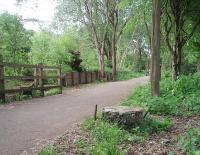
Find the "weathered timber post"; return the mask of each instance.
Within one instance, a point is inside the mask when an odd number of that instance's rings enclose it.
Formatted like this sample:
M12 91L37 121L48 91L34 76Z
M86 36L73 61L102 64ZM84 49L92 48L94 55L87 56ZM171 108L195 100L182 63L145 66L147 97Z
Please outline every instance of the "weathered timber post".
M93 72L90 72L91 79L91 83L94 82L93 77Z
M0 56L0 100L5 101L5 92L4 77L4 73L3 58L1 54Z
M83 72L85 73L85 83L87 84L88 83L87 72L88 71Z
M37 88L39 84L38 73L38 68L36 68L38 67L34 68L34 86Z
M72 71L71 74L72 86L74 86L74 75Z
M43 66L44 65L40 64L38 69L39 71L38 70L39 76L39 84L40 90L40 94L43 98L44 94L44 83L43 70Z
M94 81L98 80L97 79L96 72L94 71L93 73L94 77Z
M99 71L96 72L97 76L97 79L100 80L100 75Z
M92 72L90 72L91 82L92 84L93 80L93 77Z
M62 81L61 77L62 79L61 74L61 68L60 66L57 70L57 77L58 75L57 82L59 87L60 85L60 92L62 95Z
M95 106L94 117L95 122L97 119L97 103Z
M108 73L104 74L106 75L106 81L110 81L108 79Z
M78 72L79 76L79 84L82 84L82 79L81 81L82 76L81 78L81 72Z
M113 76L112 78L112 73L110 73L110 78L112 82Z

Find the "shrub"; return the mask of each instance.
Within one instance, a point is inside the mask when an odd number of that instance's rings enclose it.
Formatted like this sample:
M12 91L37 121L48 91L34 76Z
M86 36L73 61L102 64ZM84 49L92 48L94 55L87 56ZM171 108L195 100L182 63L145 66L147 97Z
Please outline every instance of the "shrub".
M128 80L142 76L146 75L143 73L145 72L136 72L128 70L124 70L126 71L119 71L117 74L117 80L121 80L120 81L124 80Z
M56 155L56 152L53 146L49 146L47 147L42 149L38 154L39 155Z
M150 108L150 113L154 114L165 115L183 115L200 114L200 81L200 75L198 74L193 74L195 75L182 76L181 75L177 81L173 81L168 78L164 79L162 79L161 84L160 96L156 98L152 98L150 94L150 85L148 85L142 86L135 90L128 98L128 99L123 102L124 105L132 105L141 106L145 108Z
M178 138L179 146L182 150L184 150L187 154L192 155L199 155L200 151L200 129L198 128L190 128L186 134Z
M86 121L83 125L83 130L84 130L89 133L90 133L90 139L86 139L88 140L84 142L84 149L88 151L89 152L85 152L86 154L101 155L120 155L124 154L123 146L129 143L143 143L148 135L157 132L161 132L167 130L171 125L171 121L168 119L163 120L163 121L147 117L143 123L133 127L125 128L116 124L109 123L102 119L100 119L96 121L94 121L90 119ZM81 138L78 143L82 142ZM88 149L85 148L86 146Z

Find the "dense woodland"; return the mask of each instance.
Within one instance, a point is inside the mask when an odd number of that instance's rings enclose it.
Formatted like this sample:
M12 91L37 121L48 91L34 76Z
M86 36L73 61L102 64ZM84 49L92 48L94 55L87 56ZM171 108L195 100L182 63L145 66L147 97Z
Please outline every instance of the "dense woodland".
M150 85L143 86L137 89L123 104L131 106L135 105L144 107L149 114L173 117L191 117L200 115L200 12L200 0L102 0L57 0L56 12L53 21L49 27L36 32L34 31L25 29L23 25L26 21L21 17L4 12L0 16L0 52L6 62L20 63L53 65L57 66L61 65L63 74L70 71L95 71L99 70L103 79L105 72L112 72L113 76L113 80L117 80L119 75L123 79L127 79L128 72L143 73L150 76ZM96 123L90 121L86 126L87 130L92 130L94 143L98 142L93 149L89 148L90 154L117 154L123 154L122 148L117 148L116 145L122 141L138 141L155 131L165 130L170 123L167 121L160 123L151 119L143 127L135 129L128 133L115 125L113 126L104 122L100 121ZM182 136L181 147L183 152L193 155L198 155L200 148L200 135L199 128L193 128L188 131L188 135ZM99 138L98 132L104 131L109 138L104 137ZM28 71L19 70L16 74L29 74ZM129 138L121 140L119 136L125 135ZM13 74L13 71L7 71L6 74ZM139 137L130 137L135 134ZM19 3L27 3L20 0ZM104 139L109 140L104 143ZM113 137L109 137L110 133Z
M49 27L37 32L30 30L26 30L23 25L26 20L21 17L7 13L7 12L1 14L0 19L1 45L0 49L5 61L17 63L26 63L35 64L42 63L48 65L62 65L63 72L74 70L73 63L80 55L82 70L100 70L103 77L105 71L112 71L113 75L116 75L116 72L122 70L131 70L137 72L143 71L150 72L151 47L152 20L151 16L152 12L152 1L131 1L127 0L117 1L89 1L91 0L83 1L76 0L70 1L58 1L53 22ZM174 81L182 74L188 74L196 72L199 68L199 44L198 40L199 34L199 4L198 0L192 2L187 0L174 2L166 0L162 2L160 10L160 39L160 58L159 63L163 72L171 72Z

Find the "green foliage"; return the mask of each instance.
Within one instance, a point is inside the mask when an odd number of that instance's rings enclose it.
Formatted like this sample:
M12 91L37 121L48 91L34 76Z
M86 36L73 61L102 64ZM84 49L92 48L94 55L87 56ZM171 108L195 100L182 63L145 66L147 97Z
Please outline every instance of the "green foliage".
M142 76L144 76L144 72L136 72L128 70L123 70L125 71L118 71L117 74L117 80L121 80L119 81L124 80L128 80Z
M51 89L45 92L45 96L50 96L58 94L62 93L61 92L59 88L54 88L56 89Z
M53 146L49 146L44 148L37 154L40 155L56 155L56 152Z
M171 120L167 118L163 120L156 119L154 118L148 117L144 119L146 120L145 121L137 127L132 129L133 133L142 133L146 135L154 133L157 133L165 131L171 127L172 123L172 121Z
M166 131L171 125L171 120L167 119L164 119L163 121L147 117L143 123L132 127L123 127L116 124L112 124L107 122L101 118L96 121L89 119L83 124L83 130L89 133L90 133L89 138L90 139L84 140L79 140L78 142L80 149L83 148L87 150L87 153L85 152L83 153L97 155L120 155L124 154L124 148L123 146L129 143L143 143L148 136L148 135L153 133L158 132Z
M63 34L57 35L50 32L44 31L38 33L33 36L32 40L33 44L32 46L32 50L29 56L31 60L34 64L37 64L42 63L48 65L54 65L56 66L61 65L63 73L64 72L72 71L72 69L70 66L71 62L75 61L75 56L71 53L80 52L80 57L82 60L81 66L84 70L91 71L98 70L98 62L96 52L93 47L92 49L90 44L91 44L88 40L88 36L87 32L85 35L85 29L77 30L73 28L67 28ZM82 38L78 35L82 34Z
M90 132L91 132L92 139L95 145L90 149L90 153L95 155L99 155L101 154L106 155L108 154L115 155L112 153L121 154L123 153L121 149L117 148L116 146L121 143L123 138L124 138L127 133L121 129L115 124L112 125L103 121L99 120L96 122L92 120L87 120L89 121L86 121L83 127L86 130Z
M186 76L184 75L180 76L178 80L177 81L173 81L168 78L162 80L161 83L161 92L160 97L154 98L151 97L150 92L150 87L149 85L143 86L140 87L129 96L128 99L123 102L123 104L128 105L135 105L142 106L146 108L150 108L150 113L162 115L183 115L200 114L200 95L199 91L200 87L199 80L200 82L200 76L199 74L195 74L193 75Z
M29 56L34 64L37 64L42 63L46 65L54 65L56 66L61 65L62 69L64 72L69 71L71 70L69 66L68 65L69 62L72 61L72 57L70 53L70 51L74 51L77 49L76 44L74 39L69 35L64 34L60 36L56 36L53 34L49 32L40 32L35 35L32 40L33 44L32 46L32 50Z
M183 135L178 138L179 146L182 150L183 150L189 155L199 155L200 151L200 129L198 128L190 128L187 133L184 134L186 135Z
M85 122L83 126L83 129L88 132L92 134L90 136L91 140L90 138L91 145L90 143L87 147L91 148L89 150L89 154L100 155L119 155L124 154L123 149L119 147L116 147L126 142L139 142L143 140L143 137L141 136L133 135L128 132L116 124L112 124L108 123L103 120L100 119L96 121L94 121L90 119Z
M0 15L0 52L3 56L5 61L10 62L19 62L17 63L25 62L27 63L28 52L30 52L30 49L31 43L30 39L32 35L32 32L25 29L21 21L22 20L21 17L15 15L7 14L9 13L4 13Z
M94 50L90 49L88 49L89 51L82 52L81 55L81 59L83 60L82 64L83 68L87 71L98 71L99 69L98 62L97 64L98 59L97 61L97 56Z

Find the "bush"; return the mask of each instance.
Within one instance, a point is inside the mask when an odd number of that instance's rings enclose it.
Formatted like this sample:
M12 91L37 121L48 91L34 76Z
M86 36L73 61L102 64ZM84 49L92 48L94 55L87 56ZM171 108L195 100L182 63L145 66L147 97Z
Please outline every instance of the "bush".
M95 145L91 147L89 151L90 153L88 154L99 155L99 154L106 155L108 154L113 155L119 155L123 154L122 150L119 148L117 148L117 144L118 146L123 141L125 137L130 137L126 134L128 134L126 131L120 128L115 124L110 124L101 120L96 121L96 122L92 120L87 120L85 123L83 129L91 133L91 141L93 141L91 145Z
M173 122L169 119L160 120L158 119L154 119L150 117L147 117L143 123L143 124L140 125L135 128L132 129L133 131L138 130L136 131L140 131L140 133L145 133L146 135L154 133L157 133L165 131L171 127L172 123Z
M120 155L124 154L124 146L130 143L143 143L150 133L151 134L157 132L161 132L167 130L171 125L171 121L167 119L163 120L163 121L147 117L143 123L133 127L125 128L116 124L109 123L102 119L98 119L97 121L94 121L90 119L86 121L83 125L83 130L90 134L89 139L85 140L83 139L79 139L78 144L78 148L79 148L83 151L84 148L86 152L81 152L82 154L105 155ZM81 145L83 149L80 148Z
M124 80L128 80L142 76L146 75L145 74L144 72L136 72L128 70L124 70L126 71L119 71L117 74L117 80L121 81Z
M179 147L187 153L187 154L192 155L199 155L200 153L200 129L198 128L190 128L186 134L180 137L179 137L178 141L179 143Z
M56 155L56 152L53 146L49 146L47 147L42 149L38 154L39 155Z
M183 115L200 114L200 81L200 75L199 74L195 74L191 75L185 76L180 76L178 80L173 82L170 78L162 79L160 89L161 87L160 93L160 97L154 98L151 97L150 92L150 85L148 85L142 86L135 90L128 98L128 99L123 102L124 105L134 105L141 106L147 109L150 108L150 113L154 114L165 115Z

